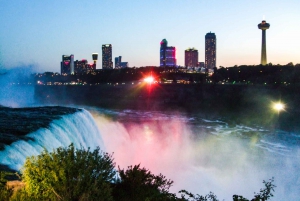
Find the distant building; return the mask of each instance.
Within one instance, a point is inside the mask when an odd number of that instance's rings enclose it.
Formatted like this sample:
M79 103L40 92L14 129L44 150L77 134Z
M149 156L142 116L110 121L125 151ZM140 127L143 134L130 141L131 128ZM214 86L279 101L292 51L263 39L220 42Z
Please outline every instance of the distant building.
M205 67L208 69L214 69L212 68L216 67L216 37L215 33L210 33L212 32L205 34Z
M171 46L169 47L168 47L166 39L163 39L160 44L160 67L175 67L176 65L176 48Z
M198 65L200 68L204 68L205 67L205 63L203 62L199 62Z
M122 56L118 56L120 57L115 57L115 68L120 68L120 64L122 59Z
M189 48L185 50L185 67L197 67L198 65L198 50L194 48Z
M93 65L93 69L96 70L96 65L98 58L98 53L93 53L92 56L93 61L94 61Z
M74 56L72 53L69 57L69 55L62 55L61 70L61 74L74 74Z
M77 60L74 62L75 66L75 72L76 74L81 73L89 73L96 70L95 66L96 68L95 64L88 64L88 61L85 59L81 59L83 60Z
M116 69L120 68L124 68L128 67L128 62L122 62L122 56L118 56L120 57L115 57L115 67Z
M128 62L121 62L119 67L122 68L127 68L128 66Z
M102 47L102 69L113 69L112 54L112 45L110 44L103 44Z

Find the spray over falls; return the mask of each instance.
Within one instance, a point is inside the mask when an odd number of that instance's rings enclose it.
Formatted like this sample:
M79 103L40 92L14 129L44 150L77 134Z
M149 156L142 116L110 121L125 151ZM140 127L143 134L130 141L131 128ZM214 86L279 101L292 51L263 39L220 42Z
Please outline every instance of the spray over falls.
M212 190L220 199L232 200L232 194L241 194L247 197L251 197L255 191L262 187L261 182L274 177L276 187L274 200L296 200L300 195L298 191L300 178L299 170L300 166L299 135L280 131L273 133L261 127L248 127L241 125L229 125L223 121L202 119L196 116L178 113L147 112L128 110L103 110L96 108L87 108L92 114L82 108L72 113L61 114L59 118L52 120L47 127L41 128L27 135L27 139L21 139L6 146L0 152L0 162L14 169L20 169L26 157L38 154L45 148L50 151L59 146L68 146L71 142L77 147L83 146L93 149L97 146L109 153L113 153L117 167L125 168L130 165L140 164L156 174L161 173L170 179L174 180L174 185L171 190L175 192L185 189L194 193L205 194Z

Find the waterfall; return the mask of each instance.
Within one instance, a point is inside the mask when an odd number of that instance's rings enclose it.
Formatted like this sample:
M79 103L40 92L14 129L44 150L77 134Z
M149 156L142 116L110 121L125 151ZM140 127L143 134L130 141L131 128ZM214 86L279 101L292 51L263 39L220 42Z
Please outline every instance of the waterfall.
M105 148L103 142L101 135L93 118L89 112L84 109L80 111L73 114L62 116L60 119L52 121L48 128L41 128L34 132L26 135L32 139L27 141L22 140L15 142L10 145L6 145L4 150L0 152L0 158L1 164L9 166L11 169L18 170L22 167L25 161L26 157L40 154L44 148L50 151L59 147L66 147L72 143L73 143L75 147L80 148L81 147L86 148L90 147L92 150L99 146L103 152Z

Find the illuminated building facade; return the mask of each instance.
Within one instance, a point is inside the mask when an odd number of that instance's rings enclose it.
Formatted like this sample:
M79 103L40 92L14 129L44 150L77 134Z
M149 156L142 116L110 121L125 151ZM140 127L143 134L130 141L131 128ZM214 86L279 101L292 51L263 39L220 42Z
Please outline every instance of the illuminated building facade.
M197 67L198 65L198 50L194 48L189 48L185 50L185 67Z
M115 57L115 68L120 68L120 64L122 59L122 56L118 56L120 57Z
M121 68L125 68L128 67L128 62L122 62L122 56L118 56L120 57L115 57L115 68L117 69Z
M205 63L203 62L199 62L198 65L200 68L204 68L205 67Z
M210 33L212 32L205 34L205 67L208 69L214 69L212 68L216 67L216 37L215 33Z
M62 55L61 70L61 74L74 74L74 55L72 54L70 55Z
M128 62L120 62L120 68L127 68L128 66Z
M94 71L96 70L95 66L96 68L95 64L88 64L88 61L85 59L81 59L83 60L77 60L74 62L75 66L75 74L82 73L89 73Z
M267 63L266 45L266 30L269 29L270 25L268 22L267 24L265 20L263 20L259 25L258 23L258 28L262 30L262 39L261 56L261 65L266 65Z
M160 67L175 67L176 65L176 48L171 46L169 48L167 44L168 43L166 39L163 39L160 43Z
M93 62L94 60L93 66L94 71L96 69L96 65L98 58L98 53L93 53L92 56Z
M102 46L102 69L113 69L112 54L112 45L110 44L105 44L103 45Z

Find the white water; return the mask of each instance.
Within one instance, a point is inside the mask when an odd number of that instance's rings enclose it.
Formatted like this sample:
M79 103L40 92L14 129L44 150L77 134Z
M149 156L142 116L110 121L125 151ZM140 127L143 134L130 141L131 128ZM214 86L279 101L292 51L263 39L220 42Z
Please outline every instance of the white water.
M282 141L279 137L262 128L254 128L237 125L230 128L225 122L205 120L200 121L196 118L179 114L169 114L150 112L125 111L119 113L121 121L114 121L96 112L93 114L101 133L108 152L114 152L114 157L118 165L122 168L139 163L156 174L161 173L174 181L173 192L185 189L196 194L205 195L211 191L215 193L219 199L232 200L232 195L237 194L252 199L254 194L264 187L262 181L274 178L276 187L273 200L299 200L300 194L300 147L291 142ZM259 134L251 134L254 132Z
M66 147L72 143L74 143L74 146L78 148L82 147L94 149L98 146L103 150L105 150L102 138L93 118L90 113L85 110L83 110L74 114L63 116L60 120L55 120L50 124L49 128L42 128L33 133L26 135L34 140L24 141L17 141L10 145L5 147L5 150L0 152L0 163L8 166L13 169L18 170L22 167L25 161L26 157L34 155L38 155L44 148L50 151L57 148L62 146Z
M0 160L14 168L19 169L27 156L34 155L40 153L44 147L49 150L62 146L68 146L72 141L76 147L81 146L94 148L98 146L109 153L113 153L116 165L125 168L130 165L140 164L156 174L161 173L175 182L171 192L176 192L183 189L202 195L213 192L217 195L219 199L232 200L232 194L238 194L250 198L263 187L262 181L274 177L276 187L273 200L297 200L300 196L300 153L299 145L293 143L293 139L299 138L297 134L281 134L290 136L290 141L283 141L276 135L272 135L262 128L254 128L237 125L233 127L229 127L226 122L206 120L201 121L194 117L189 117L182 114L169 114L150 112L126 111L108 111L92 110L93 118L87 111L65 116L60 120L54 120L49 129L41 129L29 135L36 140L27 142L20 141L13 144L0 153ZM258 135L252 135L252 131L258 133Z

